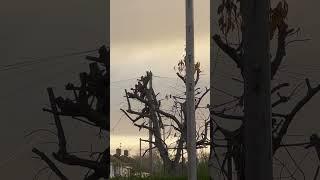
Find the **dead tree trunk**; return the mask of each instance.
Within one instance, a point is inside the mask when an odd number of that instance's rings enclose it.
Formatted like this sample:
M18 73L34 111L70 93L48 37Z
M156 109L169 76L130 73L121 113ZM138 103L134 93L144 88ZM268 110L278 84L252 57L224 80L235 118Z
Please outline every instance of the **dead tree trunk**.
M170 97L173 101L173 108L176 108L180 113L176 113L166 112L161 105L162 100L157 100L159 93L156 94L152 86L148 86L150 80L152 80L152 73L148 71L146 76L142 76L141 79L138 79L138 83L129 92L125 89L125 95L128 106L128 110L120 109L134 125L140 129L138 130L145 129L152 132L154 136L154 142L152 142L159 153L164 165L165 172L170 175L176 176L180 175L178 169L180 166L180 162L182 155L182 150L186 148L185 146L187 134L186 133L186 117L187 111L186 106L185 95L179 96L170 95ZM166 128L173 130L166 133L174 133L178 140L174 144L175 147L168 147L165 141L165 137L161 133ZM201 146L207 143L207 134L208 122L206 122L205 131L202 137L198 137L197 146ZM198 90L196 98L195 110L197 109L202 99L209 91L208 89L203 93ZM195 66L196 72L196 77L195 84L198 82L200 74L200 65L198 62ZM132 108L131 100L137 102L144 107L142 108ZM185 84L185 78L180 72L176 74ZM151 120L153 126L151 128L147 125L147 121ZM180 60L179 65L184 68L184 62ZM176 151L170 155L172 149ZM169 99L168 94L165 99ZM182 71L183 71L183 68L178 68ZM149 148L146 152L150 150Z

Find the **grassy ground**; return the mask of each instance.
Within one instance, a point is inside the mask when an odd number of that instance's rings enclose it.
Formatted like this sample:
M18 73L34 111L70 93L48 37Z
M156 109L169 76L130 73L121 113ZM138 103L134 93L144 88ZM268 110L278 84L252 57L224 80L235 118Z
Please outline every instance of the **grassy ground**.
M164 175L156 175L158 176L154 176L145 178L136 177L120 178L113 178L110 180L187 180L187 178L186 176L176 177L172 177ZM200 163L199 162L197 171L198 173L198 180L208 180L209 178L208 172L207 163Z

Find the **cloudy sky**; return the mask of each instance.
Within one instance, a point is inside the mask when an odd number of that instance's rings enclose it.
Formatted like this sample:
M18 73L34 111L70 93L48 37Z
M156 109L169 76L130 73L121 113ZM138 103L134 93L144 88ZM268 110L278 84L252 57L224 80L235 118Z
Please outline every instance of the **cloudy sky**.
M111 5L111 79L111 115L112 119L111 124L111 146L118 147L122 142L122 147L133 149L137 149L139 144L137 138L145 136L145 132L140 133L136 128L132 126L127 118L121 116L120 107L126 107L125 100L123 97L125 88L130 89L136 82L134 78L144 75L146 70L152 70L155 75L170 78L155 78L155 86L166 92L176 83L175 73L173 67L183 54L185 42L185 23L184 0L137 0L133 1L123 0L112 0ZM306 72L307 66L319 66L316 53L318 48L316 44L320 37L317 33L320 27L319 22L310 20L316 16L315 4L320 3L312 1L299 1L295 0L289 2L290 7L289 12L289 22L292 26L301 28L301 38L311 38L312 41L293 45L288 48L287 58L286 63L292 72L283 72L281 78L288 81L297 81L297 73L301 73L315 79L319 75L319 71L315 70ZM209 64L209 0L196 0L195 5L195 56L197 61L200 61L203 69L202 86L208 86ZM233 82L226 78L230 75L237 75L237 70L233 65L226 66L226 64L217 64L217 82L220 89ZM297 64L302 65L300 70L297 68Z
M129 149L134 155L138 150L140 137L147 138L147 132L139 132L121 112L119 108L126 108L126 102L124 98L124 89L130 89L135 83L137 78L145 74L145 71L150 70L158 77L154 77L154 85L157 92L165 93L183 90L183 87L176 84L175 72L172 68L182 56L184 51L185 37L184 0L137 0L133 1L125 0L111 0L111 101L111 140L112 152L121 144L122 148ZM283 69L277 74L276 79L273 83L288 82L294 87L309 77L314 86L319 84L320 64L318 57L320 34L320 23L315 19L319 16L318 7L320 2L308 0L306 1L290 0L288 22L293 27L301 29L299 39L311 38L311 41L293 44L288 47ZM204 87L209 85L209 0L196 0L195 5L195 54L196 60L201 62L203 73L200 86ZM299 141L306 141L312 133L318 133L320 124L315 119L320 99L318 94L297 116L290 129L290 134L303 136L293 136ZM241 95L241 86L230 78L239 76L238 69L227 59L221 58L216 65L215 80L216 88L223 89L237 95ZM292 102L291 106L304 95L306 89L302 88ZM225 100L229 97L216 91L216 98ZM310 162L314 163L315 153L307 157ZM223 53L217 50L217 56L223 57ZM289 108L283 108L278 111L285 112ZM297 154L297 159L302 158L303 154ZM309 174L315 169L310 168ZM293 139L288 138L288 143ZM215 5L220 2L214 1Z
M144 75L147 70L151 70L155 76L160 76L154 78L154 85L157 92L161 91L162 95L171 92L177 81L173 67L182 59L184 53L185 43L185 9L183 0L174 0L176 1L164 0L160 1L154 0L149 1L143 0L132 1L122 0L113 0L111 3L111 84L111 103L115 105L111 107L111 115L112 119L111 124L111 146L118 147L122 142L122 147L137 150L139 143L138 137L145 137L146 132L140 132L130 124L129 120L123 117L119 109L126 107L125 100L123 94L125 88L131 88L136 81L135 78ZM203 68L203 80L208 79L209 37L209 1L201 0L195 3L195 52L196 60L200 61ZM181 85L177 88L183 89Z

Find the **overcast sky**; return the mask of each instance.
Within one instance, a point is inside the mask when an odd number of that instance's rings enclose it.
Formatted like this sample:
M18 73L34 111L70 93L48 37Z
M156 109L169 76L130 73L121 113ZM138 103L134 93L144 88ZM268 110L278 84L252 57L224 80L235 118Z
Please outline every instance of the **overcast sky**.
M133 1L123 0L112 0L111 5L111 79L111 103L115 105L111 107L111 115L112 119L111 123L112 135L111 133L112 146L119 146L120 142L129 148L138 148L138 141L137 136L142 136L146 133L139 133L136 127L131 126L129 120L122 116L119 107L126 107L125 100L122 96L125 88L131 88L136 81L132 78L138 77L145 74L145 70L151 70L158 76L169 77L173 79L155 78L155 86L159 86L168 90L175 84L175 72L173 68L177 61L181 59L184 51L185 37L184 0L164 0L160 1L156 0L137 0ZM302 72L307 68L297 69L296 64L301 64L307 66L320 66L319 61L316 59L318 47L315 43L320 40L318 33L320 26L318 21L310 19L316 18L316 9L312 9L320 2L308 1L289 1L289 23L294 26L301 28L301 38L312 38L312 41L304 43L298 43L289 47L285 64L291 65L285 69L291 68L291 70L300 73L305 73L315 81L319 71ZM195 2L195 56L197 61L200 61L203 69L203 86L208 86L209 64L209 0L199 0ZM222 77L222 79L229 75L224 72L235 75L236 68L232 66L227 66L224 64L218 64L217 69L217 84ZM298 75L283 72L280 78L294 82L298 80L289 77ZM235 82L223 80L218 86L222 89L226 84Z
M136 82L134 78L144 75L147 70L151 70L155 76L167 77L169 78L154 78L154 84L157 92L161 91L162 95L172 92L172 86L175 86L177 79L173 68L177 63L183 57L185 45L185 9L183 0L174 0L176 1L164 0L160 1L154 0L149 1L143 0L132 1L122 0L113 0L111 3L111 83L111 102L115 104L111 108L111 115L112 119L111 124L111 146L116 147L122 142L122 147L137 150L139 144L138 137L145 135L145 132L140 133L125 117L121 118L122 115L119 109L121 107L125 108L123 93L125 88L130 88ZM204 77L208 76L209 38L209 1L201 0L195 2L195 38L196 46L195 48L196 60L200 61L203 68ZM183 90L182 85L178 88Z
M112 0L111 5L111 99L111 145L115 148L119 147L121 142L122 148L129 148L133 153L137 152L139 143L138 137L146 137L146 132L139 132L137 128L132 126L129 120L120 113L120 107L126 108L126 102L124 98L124 89L129 89L135 84L136 80L131 78L136 78L144 75L147 70L153 71L154 75L159 76L164 78L154 78L154 85L157 92L161 92L162 94L174 92L173 87L183 90L183 86L176 85L175 71L172 68L182 56L184 51L185 37L184 0L137 0L133 1L125 0ZM287 48L287 54L282 71L278 73L276 80L272 83L288 82L294 87L308 76L315 86L320 83L320 63L318 57L320 35L320 23L315 18L319 16L318 9L320 2L308 0L304 1L292 0L287 3L289 3L289 15L288 19L289 23L292 27L301 27L299 39L311 38L313 40L306 42L293 44ZM201 87L209 86L209 0L198 0L193 3L195 3L195 54L196 60L201 62L203 73ZM297 116L290 129L290 134L305 134L299 140L303 141L307 140L310 134L315 132L319 132L319 123L315 119L320 99L320 95L317 95ZM241 95L241 85L231 80L231 76L240 76L237 68L228 60L222 59L226 63L218 63L216 67L215 79L216 87L238 95ZM292 105L306 92L302 89L294 100ZM216 99L228 99L222 94L217 93ZM284 108L279 111L284 112L289 109ZM216 52L223 56L221 50ZM314 156L307 158L314 158Z

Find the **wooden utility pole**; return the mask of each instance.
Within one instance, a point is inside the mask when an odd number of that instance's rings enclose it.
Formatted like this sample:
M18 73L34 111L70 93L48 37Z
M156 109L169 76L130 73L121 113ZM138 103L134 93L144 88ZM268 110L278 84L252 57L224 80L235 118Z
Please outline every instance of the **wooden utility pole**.
M245 173L245 180L270 180L273 178L272 171L272 136L270 94L271 71L270 68L270 33L269 22L270 0L243 0L241 3L241 11L244 25L242 32L244 56L243 60L244 88L244 112L245 116L244 123L244 129Z
M187 105L187 139L188 161L188 180L197 180L197 167L196 160L197 156L196 147L196 132L195 127L196 129L195 118L195 107L194 88L195 84L194 79L194 73L195 69L194 64L194 40L193 7L193 0L186 0L186 5L185 3L186 11L186 67L186 93L187 97L186 101Z
M214 63L215 65L214 58L214 41L212 37L213 37L214 33L214 9L214 4L213 0L210 0L210 107L213 107L214 101L213 87L214 73ZM212 116L210 116L210 120L209 124L210 128L210 142L211 140L209 159L209 163L208 167L210 178L211 179L213 180L214 174L214 168L213 164L214 156L214 146L212 140L213 142L214 136L214 127L213 129L214 124L213 123L214 121Z
M152 148L152 143L153 137L152 139L153 134L151 130L149 130L149 161L150 173L153 174L153 163ZM152 74L151 70L148 74L150 79L149 82L149 88L151 91L152 87ZM151 129L153 128L152 124L152 120L150 117L149 122L149 128Z

